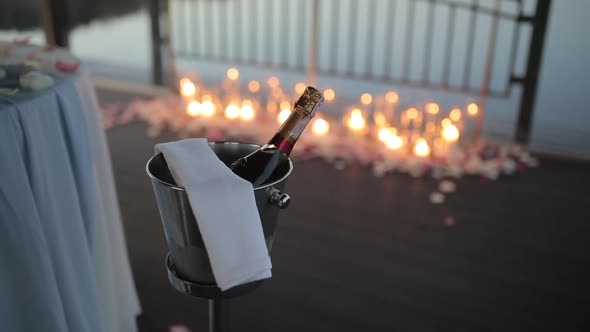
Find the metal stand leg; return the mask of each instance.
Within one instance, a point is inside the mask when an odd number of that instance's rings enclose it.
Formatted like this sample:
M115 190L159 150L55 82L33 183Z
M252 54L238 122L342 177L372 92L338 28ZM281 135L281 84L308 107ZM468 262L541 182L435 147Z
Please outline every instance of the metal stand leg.
M208 299L209 305L209 332L229 332L229 300L225 299Z

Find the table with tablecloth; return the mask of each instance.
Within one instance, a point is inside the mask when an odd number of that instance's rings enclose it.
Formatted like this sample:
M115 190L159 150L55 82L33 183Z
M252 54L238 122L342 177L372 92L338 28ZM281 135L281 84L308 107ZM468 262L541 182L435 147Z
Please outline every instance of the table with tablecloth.
M25 91L12 95L0 95L0 331L135 331L140 308L129 264L108 149L101 124L97 101L88 71L83 65L72 73L48 72L55 84L43 91ZM10 56L16 57L43 50L35 46L21 45L11 48Z

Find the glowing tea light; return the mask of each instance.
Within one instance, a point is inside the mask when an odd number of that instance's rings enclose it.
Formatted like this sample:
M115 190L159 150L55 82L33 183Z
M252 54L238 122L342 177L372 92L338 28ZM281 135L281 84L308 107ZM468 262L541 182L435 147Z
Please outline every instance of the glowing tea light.
M292 108L291 107L289 102L287 101L282 101L279 106L281 110L288 109Z
M201 112L201 105L199 102L192 100L194 101L189 102L187 106L186 112L189 116L194 117L198 116Z
M394 91L390 91L385 94L385 98L387 102L392 104L397 103L397 102L399 99L399 95Z
M406 115L408 119L413 120L417 119L418 115L418 112L416 108L411 108L406 111Z
M325 136L329 131L330 127L329 123L325 120L321 118L317 118L312 125L312 132L316 135L321 136Z
M233 104L230 104L226 107L225 112L225 117L229 119L237 119L240 115L240 109L237 105Z
M442 137L448 142L454 142L458 140L460 135L460 133L457 127L451 124L443 128L442 135Z
M462 115L461 110L457 108L454 109L453 108L449 114L449 118L453 121L458 121L461 119Z
M271 88L275 88L279 86L280 85L280 81L276 76L272 76L268 78L267 83Z
M353 109L350 114L350 116L348 120L348 124L349 128L355 131L359 131L365 128L366 122L363 116L361 111L358 109Z
M228 69L226 73L227 78L231 80L236 80L238 79L240 74L237 68L233 67L232 67Z
M255 115L255 113L253 109L251 104L243 104L240 110L240 118L245 121L250 121L254 119Z
M434 115L438 113L439 111L439 105L435 103L428 103L425 108L427 113Z
M396 150L400 149L403 145L403 141L402 138L394 134L388 137L387 138L384 143L387 148L391 150Z
M248 82L248 90L253 93L258 92L260 89L260 85L258 81L254 80Z
M212 102L213 99L211 95L205 94L207 95L203 95L201 99L201 102L208 102L206 101Z
M444 128L452 124L451 120L447 118L443 118L445 119L441 120L441 126Z
M334 90L330 88L323 90L323 96L325 100L325 101L330 102L334 100L336 95Z
M414 147L413 151L416 156L421 157L425 157L429 156L430 152L430 148L428 144L424 138L418 138Z
M297 84L296 82L294 89L296 93L300 95L303 94L306 88L307 87L305 83L299 82Z
M385 127L387 124L387 120L383 112L377 111L373 114L373 119L376 126L379 127Z
M479 110L478 105L474 103L470 103L467 107L467 111L469 115L474 116L478 114Z
M393 136L396 136L397 132L398 131L394 128L381 128L378 133L378 139L383 142L387 142L388 139Z
M291 110L288 108L283 108L279 113L277 117L277 122L281 125L287 120L291 113Z
M196 87L192 81L191 81L187 78L182 78L180 82L181 91L181 95L185 97L189 97L193 96L196 92Z
M208 101L204 101L201 105L201 114L206 117L210 117L214 115L216 110L216 108L214 104L211 101L207 100Z
M365 105L370 105L373 99L371 94L369 93L363 93L360 97L360 102Z

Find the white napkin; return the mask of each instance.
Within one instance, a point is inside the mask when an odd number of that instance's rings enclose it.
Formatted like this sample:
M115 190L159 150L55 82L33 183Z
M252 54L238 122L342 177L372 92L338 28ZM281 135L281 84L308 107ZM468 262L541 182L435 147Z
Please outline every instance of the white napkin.
M264 237L260 218L256 205L252 184L234 174L215 154L209 146L206 139L187 139L174 142L158 144L155 147L156 152L162 152L177 184L185 188L211 263L212 270L218 286L222 291L244 283L271 277L271 263Z

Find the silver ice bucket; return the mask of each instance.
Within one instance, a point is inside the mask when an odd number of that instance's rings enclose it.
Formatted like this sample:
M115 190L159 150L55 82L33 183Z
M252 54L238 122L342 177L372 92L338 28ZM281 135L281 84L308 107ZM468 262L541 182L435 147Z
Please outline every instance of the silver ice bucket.
M150 158L147 164L146 169L152 183L160 213L172 263L176 274L184 280L201 284L215 284L207 253L196 221L194 216L185 190L175 184L163 155L159 153ZM271 250L278 218L279 210L287 207L290 201L290 197L283 193L287 178L291 174L293 167L291 160L282 154L278 167L269 181L258 188L254 188L255 197L269 254ZM260 146L233 142L209 143L212 149L223 162L228 165L235 160L256 150Z

